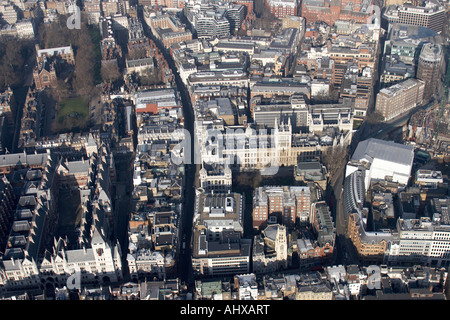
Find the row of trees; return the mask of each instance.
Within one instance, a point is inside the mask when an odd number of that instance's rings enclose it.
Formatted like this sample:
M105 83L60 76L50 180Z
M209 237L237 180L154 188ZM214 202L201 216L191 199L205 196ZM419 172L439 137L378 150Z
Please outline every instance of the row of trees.
M325 165L331 177L333 177L339 170L341 168L346 165L348 152L347 148L341 145L339 145L328 149L322 153L321 158L322 163Z
M11 38L0 38L0 87L2 91L9 87L14 87L19 85L22 83L25 72L25 65L33 53L34 49L34 44L32 40L19 39L19 40Z
M69 93L74 93L80 96L88 96L94 89L96 84L101 81L100 68L101 55L99 45L101 37L99 31L96 27L88 25L83 18L80 29L69 29L67 26L67 17L61 15L54 23L42 25L39 29L38 40L41 48L50 48L71 45L74 51L75 57L75 65L74 72L64 79L59 79L58 83L54 91L55 97L60 98L65 98Z
M115 83L122 78L121 63L110 62L102 63L102 57L100 49L101 35L98 27L87 24L86 17L82 14L80 28L71 29L67 27L68 16L61 15L53 22L49 24L39 24L37 38L28 40L5 37L0 37L0 90L4 90L8 87L17 87L23 85L25 76L30 76L31 69L34 65L35 44L38 43L40 48L53 48L71 45L74 52L75 63L73 67L67 66L59 75L56 85L50 91L54 99L60 102L74 96L87 97L98 94L96 85L103 82L110 83ZM145 86L157 84L162 82L160 67L156 66L137 76L137 82ZM147 49L143 48L129 53L129 59L136 59L148 57Z

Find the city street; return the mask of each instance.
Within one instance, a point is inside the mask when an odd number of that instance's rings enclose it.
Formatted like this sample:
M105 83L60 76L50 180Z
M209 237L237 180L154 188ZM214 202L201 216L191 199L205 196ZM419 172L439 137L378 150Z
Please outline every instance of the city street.
M177 268L179 276L182 282L186 283L188 286L193 283L191 256L191 248L190 248L195 197L195 182L196 166L193 162L194 153L191 153L191 164L184 164L185 175L184 179L182 212L179 230L179 238L181 247L185 242L185 249L179 251L177 259ZM171 56L166 51L160 42L156 40L150 29L145 22L142 10L139 9L138 16L143 26L146 36L153 40L163 54L175 77L177 88L181 98L182 103L185 128L193 137L194 120L192 107L187 89L181 79ZM193 150L193 141L191 141L191 150Z
M340 264L346 265L351 264L356 264L358 259L351 242L347 237L346 230L347 232L347 222L345 218L345 214L343 202L343 186L345 175L345 167L346 159L340 159L342 164L337 172L333 177L326 190L326 196L327 202L330 206L330 210L332 214L336 230L336 234L335 253L333 259L333 264L339 265ZM331 203L331 197L333 197L333 201Z

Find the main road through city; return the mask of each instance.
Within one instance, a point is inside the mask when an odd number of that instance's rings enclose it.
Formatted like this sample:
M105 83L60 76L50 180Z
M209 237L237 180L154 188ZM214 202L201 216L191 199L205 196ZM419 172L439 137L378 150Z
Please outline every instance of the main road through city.
M185 163L184 170L185 170L183 194L183 204L179 228L180 232L179 235L177 261L177 268L179 279L187 285L192 285L193 281L190 245L193 221L193 217L195 197L195 183L196 165L193 160L195 154L191 151L191 159L190 163ZM187 89L180 77L174 62L170 55L162 45L154 36L144 19L142 9L138 10L138 16L143 26L144 30L146 36L153 40L163 54L174 75L178 92L179 92L183 108L184 124L184 128L189 132L191 137L193 137L194 127L194 119L193 110L189 94ZM193 150L193 139L191 139L191 150ZM185 248L182 247L185 242Z

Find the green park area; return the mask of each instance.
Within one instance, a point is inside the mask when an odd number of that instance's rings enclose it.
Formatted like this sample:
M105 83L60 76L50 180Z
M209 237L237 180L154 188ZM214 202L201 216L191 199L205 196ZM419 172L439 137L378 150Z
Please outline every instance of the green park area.
M80 131L87 128L89 119L89 109L88 104L83 98L79 97L74 97L76 98L71 98L56 104L56 115L53 130L55 132L59 132Z

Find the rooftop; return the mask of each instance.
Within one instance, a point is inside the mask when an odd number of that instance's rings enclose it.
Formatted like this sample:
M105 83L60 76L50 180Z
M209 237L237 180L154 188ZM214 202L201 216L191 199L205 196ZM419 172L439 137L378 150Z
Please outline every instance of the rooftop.
M420 60L425 60L431 62L439 62L442 58L443 54L443 50L441 45L432 43L427 43L423 45L420 55Z
M413 160L414 154L414 147L409 145L405 145L393 142L370 138L370 139L362 141L358 145L351 159L351 160L358 161L365 159L371 162L375 159L381 159L390 162L406 165L411 165Z
M237 193L228 193L224 194L216 193L204 193L199 195L198 212L200 215L200 220L202 224L207 220L232 220L237 221L241 220L242 208L242 202L241 204L242 196Z
M409 89L413 88L415 86L419 85L423 83L421 80L417 79L410 78L408 79L403 81L399 83L393 85L387 88L380 89L380 93L382 93L390 97L392 97L402 93Z

